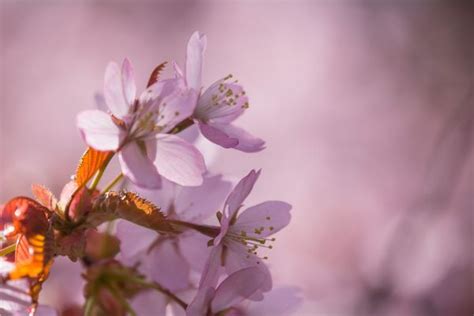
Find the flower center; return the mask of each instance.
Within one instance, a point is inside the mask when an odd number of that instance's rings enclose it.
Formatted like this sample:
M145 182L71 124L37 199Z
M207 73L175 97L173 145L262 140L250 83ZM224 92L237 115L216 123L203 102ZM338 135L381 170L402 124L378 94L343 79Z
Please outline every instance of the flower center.
M206 118L207 117L206 113L218 111L222 111L224 107L228 106L229 107L236 106L240 104L241 107L245 109L249 107L249 102L238 102L238 99L245 96L245 92L240 85L237 85L237 80L230 82L228 81L234 77L230 74L219 81L212 86L209 90L210 94L210 99L208 95L208 97L200 98L202 102L196 109L196 117Z
M243 230L238 233L234 232L227 232L225 239L231 242L236 242L246 247L248 253L246 257L249 260L252 254L256 256L261 259L267 260L268 258L267 256L259 257L258 251L263 248L266 249L273 249L273 244L271 244L277 240L274 238L268 238L255 236L262 233L265 227L261 226L261 227L254 228L253 232L249 233ZM269 226L268 229L273 231L273 227Z

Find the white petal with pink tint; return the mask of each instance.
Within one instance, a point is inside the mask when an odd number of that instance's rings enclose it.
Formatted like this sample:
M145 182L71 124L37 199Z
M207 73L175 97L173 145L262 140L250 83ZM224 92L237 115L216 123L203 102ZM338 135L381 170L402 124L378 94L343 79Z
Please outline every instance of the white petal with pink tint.
M273 283L272 278L270 272L265 264L262 259L253 254L248 252L248 248L237 242L226 242L227 252L225 262L224 261L226 274L231 274L239 270L249 267L257 267L267 276L264 283L262 284L261 291L266 292L272 289Z
M150 275L155 281L172 291L177 291L185 289L189 287L189 279L190 267L188 263L182 255L179 249L179 245L176 241L170 240L162 240L153 248L149 254L148 261Z
M202 67L203 61L203 57L205 49L207 44L207 40L206 36L196 31L191 37L188 43L186 53L186 64L185 69L187 85L198 92L200 92L201 86Z
M252 296L256 292L258 291L264 282L266 277L261 271L261 270L255 267L252 267L240 270L228 276L218 287L215 292L214 297L211 302L211 310L215 313L237 305L242 301Z
M86 143L91 147L97 150L107 151L118 149L124 137L124 132L114 123L109 115L99 110L87 110L78 114L77 119L77 125Z
M219 128L213 126L209 124L199 122L199 128L204 137L205 137L212 142L221 146L225 148L233 148L239 145L239 140L230 136Z
M230 231L239 233L243 231L246 232L247 236L252 236L257 238L266 237L277 232L289 224L291 217L290 213L291 205L285 202L279 201L267 201L251 207L247 209L239 215L235 224L231 226ZM256 228L259 233L255 233Z
M161 184L161 179L155 166L148 156L145 155L136 142L131 142L123 147L119 153L119 160L122 171L132 182L138 186L146 188L159 188Z
M128 114L129 110L130 103L126 100L125 95L123 89L122 77L120 67L114 62L110 62L106 69L104 81L104 96L108 107L114 116L120 118L124 118Z
M200 281L199 288L212 287L216 287L221 271L221 260L223 247L219 245L213 247L206 263L202 272Z
M180 235L179 240L179 245L181 252L183 256L190 264L192 270L201 273L203 270L206 263L211 250L207 245L208 240L209 242L209 237L196 232L185 232Z
M133 104L135 100L136 96L136 85L134 79L134 71L132 66L129 60L127 58L123 60L122 69L122 82L123 94L127 103L129 106ZM128 112L128 107L127 110Z
M206 170L204 160L201 153L192 145L183 140L177 136L158 134L156 137L156 152L154 156L154 162L160 174L170 180L180 185L187 186L197 186L203 183L203 179L202 175Z
M204 287L200 288L193 300L188 306L186 310L186 316L206 316L209 308L210 303L213 297L215 290L211 287Z
M238 144L232 148L249 153L256 152L260 151L264 149L265 142L261 139L252 135L243 129L232 124L223 124L214 123L210 124L215 128L218 129L224 133L230 138L238 140Z
M221 175L210 176L206 174L202 185L198 187L183 187L179 189L175 202L176 210L180 218L180 219L196 223L201 221L216 213L222 205L222 202L229 193L231 189L232 185L230 181L225 181Z
M154 290L149 289L151 290L143 291L134 296L131 302L131 306L137 315L166 315L166 307L168 303L168 300L166 296L161 294Z
M260 170L256 172L255 170L251 170L248 175L242 178L227 198L225 205L224 213L228 218L232 218L235 212L240 208L244 201L252 190L254 185L258 178L260 174Z
M217 123L230 123L240 116L249 107L248 98L244 93L243 87L239 84L227 82L227 79L221 79L213 84L203 93L199 99L195 114L196 118L204 122L210 121Z
M177 84L174 91L170 94L164 97L160 105L158 117L156 123L158 126L162 127L161 133L165 133L171 130L178 123L192 115L196 104L197 97L197 93L192 90L184 90Z
M121 219L117 225L116 231L116 235L120 241L120 252L119 257L123 263L132 265L142 258L137 255L147 249L153 241L157 238L158 234L153 231L134 224L130 222Z

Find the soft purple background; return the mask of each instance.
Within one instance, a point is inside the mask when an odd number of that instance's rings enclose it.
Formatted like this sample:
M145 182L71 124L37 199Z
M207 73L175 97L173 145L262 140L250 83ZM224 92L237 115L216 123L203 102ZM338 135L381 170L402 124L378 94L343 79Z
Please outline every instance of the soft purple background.
M232 72L244 85L251 101L251 108L238 123L267 141L267 149L257 155L219 149L211 170L241 178L251 168L263 168L263 174L248 204L270 199L286 200L293 205L293 221L287 230L278 235L276 247L270 255L270 262L277 284L300 286L307 300L299 315L471 315L473 311L472 275L473 146L473 73L474 9L465 2L393 1L208 1L204 2L100 1L0 1L1 17L0 62L0 202L16 195L29 195L30 183L43 183L57 192L73 171L84 146L75 127L75 115L81 110L94 107L93 93L101 90L104 70L108 61L129 57L134 63L140 86L144 85L151 70L162 61L175 59L182 64L186 42L194 30L208 34L208 44L204 73L205 85ZM49 280L43 297L57 306L63 305L64 299L57 296L66 290L73 292L66 279L71 273L64 273Z

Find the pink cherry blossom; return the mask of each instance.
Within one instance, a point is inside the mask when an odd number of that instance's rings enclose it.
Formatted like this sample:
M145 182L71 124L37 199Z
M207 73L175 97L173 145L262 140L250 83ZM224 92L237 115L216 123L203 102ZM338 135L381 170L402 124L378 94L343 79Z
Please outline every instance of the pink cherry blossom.
M150 188L159 188L161 184L161 179L160 175L181 185L192 186L200 185L202 181L202 174L205 170L204 160L200 152L192 145L177 136L168 134L175 125L188 117L193 113L196 101L196 93L192 90L186 88L182 79L172 79L159 81L145 90L141 96L137 98L132 65L126 58L121 68L115 63L110 63L106 69L104 89L104 98L110 113L99 110L89 110L81 112L77 118L77 125L86 143L97 150L108 151L117 151L122 171L133 183L141 187Z
M222 265L228 275L244 268L255 266L268 276L260 290L253 295L251 299L258 300L263 299L263 293L272 289L272 279L266 266L258 255L258 251L262 248L273 249L272 242L276 240L269 237L289 224L291 205L281 201L267 201L248 208L238 215L244 201L252 190L255 183L259 177L260 171L256 172L253 170L240 181L227 198L224 205L224 211L220 220L220 232L213 241L213 247L205 268L205 276L201 280L201 287L205 284L211 286L215 285L219 277Z
M184 74L175 63L175 70L178 78L184 78L188 87L200 94L197 103L193 116L195 121L198 125L201 132L207 139L225 148L233 148L245 152L256 152L264 149L264 141L259 138L253 136L244 130L232 124L249 106L249 101L242 86L235 81L230 81L232 74L219 80L210 86L204 93L200 93L202 88L201 83L202 67L207 40L206 36L196 31L191 37L187 45L185 69Z
M215 288L215 287L204 284L201 285L194 299L189 305L186 311L186 316L197 316L216 315L220 313L227 315L226 311L230 312L229 315L241 315L232 312L233 307L236 306L244 300L250 298L263 284L267 278L266 274L256 267L248 267L231 274Z
M162 295L157 292L153 290L149 290L140 293L135 297L133 298L131 306L137 315L167 315L166 308L169 302L168 298L166 296Z
M186 231L176 236L159 236L154 232L122 220L117 227L117 236L121 241L121 249L120 260L128 264L133 264L140 261L142 270L153 279L167 288L173 290L183 290L190 286L190 274L192 270L200 273L204 266L208 253L206 245L207 238L193 231ZM159 205L169 219L178 219L198 223L203 221L215 212L231 188L230 182L223 180L221 175L212 176L206 175L202 185L198 187L180 187L164 179L161 190L139 190L140 195Z

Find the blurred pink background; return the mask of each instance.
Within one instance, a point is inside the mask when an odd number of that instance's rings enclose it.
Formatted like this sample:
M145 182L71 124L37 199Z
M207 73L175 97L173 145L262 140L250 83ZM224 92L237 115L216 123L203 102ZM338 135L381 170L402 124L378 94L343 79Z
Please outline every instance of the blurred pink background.
M247 204L279 198L293 204L293 220L289 227L277 236L277 245L270 255L270 264L277 284L300 287L306 300L297 315L469 315L473 314L473 210L474 30L474 8L466 1L429 2L425 1L185 1L74 1L17 1L1 0L0 50L0 202L17 195L29 195L31 183L43 183L57 193L69 178L84 147L74 123L78 111L94 107L94 93L101 91L104 71L108 61L129 57L135 66L140 86L144 86L151 70L159 63L175 59L182 65L187 40L194 30L200 30L209 36L203 77L206 86L231 72L244 85L251 102L250 109L238 124L267 141L267 149L257 155L217 149L210 170L241 178L252 168L263 168L263 174ZM75 295L59 267L59 273L47 285L43 298L60 309L65 303L57 295L59 290Z

